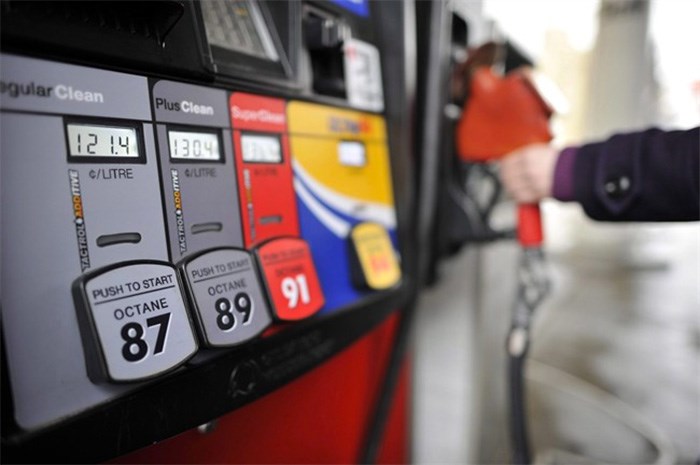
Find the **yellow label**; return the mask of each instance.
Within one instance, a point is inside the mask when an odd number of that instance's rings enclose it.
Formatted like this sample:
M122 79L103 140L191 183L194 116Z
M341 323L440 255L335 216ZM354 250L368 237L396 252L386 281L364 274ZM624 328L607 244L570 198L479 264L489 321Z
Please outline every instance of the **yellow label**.
M359 260L368 287L375 290L381 290L391 288L401 280L401 271L389 235L384 227L376 223L367 222L356 225L351 232L351 238Z
M383 117L372 114L297 101L291 101L287 107L289 133L293 135L309 135L366 141L372 140L379 141L386 141L386 129Z
M293 157L293 161L297 175L302 176L305 182L313 184L317 183L336 193L359 201L377 203L393 208L394 203L391 179L391 168L387 149L384 142L374 142L366 143L366 163L363 167L347 166L339 162L338 149L339 140L304 136L291 136L290 141Z

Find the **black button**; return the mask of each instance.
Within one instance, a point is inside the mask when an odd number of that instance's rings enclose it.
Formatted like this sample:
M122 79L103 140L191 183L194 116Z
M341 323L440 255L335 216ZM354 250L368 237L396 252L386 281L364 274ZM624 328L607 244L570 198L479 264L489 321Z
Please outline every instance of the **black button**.
M623 197L631 190L632 184L630 178L623 175L610 178L604 183L604 189L607 196L613 199L618 199Z

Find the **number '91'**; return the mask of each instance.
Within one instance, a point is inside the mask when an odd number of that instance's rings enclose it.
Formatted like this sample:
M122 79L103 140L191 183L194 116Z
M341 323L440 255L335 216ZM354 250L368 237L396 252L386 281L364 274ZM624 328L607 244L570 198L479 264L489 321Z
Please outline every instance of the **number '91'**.
M287 300L288 308L292 309L296 308L300 301L303 304L307 304L310 302L310 298L306 275L300 274L294 277L287 277L282 280L281 285L281 290L283 295Z

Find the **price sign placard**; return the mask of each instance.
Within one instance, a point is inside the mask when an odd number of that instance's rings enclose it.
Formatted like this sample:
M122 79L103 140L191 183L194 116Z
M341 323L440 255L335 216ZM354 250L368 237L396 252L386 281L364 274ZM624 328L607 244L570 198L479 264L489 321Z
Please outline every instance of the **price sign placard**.
M148 379L164 373L182 364L195 353L198 348L175 268L165 262L143 261L122 264L89 274L75 282L73 289L86 355L89 376L94 381L128 382Z
M378 48L369 43L353 38L344 40L344 64L346 91L350 105L356 108L380 112L384 110L384 101L381 71L381 60Z
M258 335L272 322L262 288L257 275L253 258L246 250L231 248L223 248L204 253L188 260L182 267L193 306L194 314L203 341L210 347L219 347L235 345L251 339Z
M353 273L354 279L359 286L377 290L389 289L397 284L401 278L401 272L392 243L386 229L380 224L369 222L364 222L355 226L350 233L350 239L352 244L353 260L356 269Z
M277 318L284 321L292 321L306 318L314 314L323 307L325 300L308 244L303 239L293 238L277 238L263 244L255 251L257 255L273 309Z

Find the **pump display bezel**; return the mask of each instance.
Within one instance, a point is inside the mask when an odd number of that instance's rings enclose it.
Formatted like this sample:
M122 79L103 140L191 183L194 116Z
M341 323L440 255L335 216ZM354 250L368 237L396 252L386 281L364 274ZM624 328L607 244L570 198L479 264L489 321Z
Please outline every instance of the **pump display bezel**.
M144 142L142 122L131 120L93 117L73 116L63 116L62 120L67 163L75 164L147 164L146 150ZM127 128L135 130L137 139L138 157L106 156L79 156L71 155L68 126L70 125L77 125Z
M282 165L285 161L285 155L280 134L276 133L258 131L244 130L240 130L241 159L244 164L259 165ZM247 136L256 137L265 139L276 140L279 150L279 159L274 161L260 160L252 160L246 159L245 149L243 147L243 139Z
M274 27L269 27L273 22L267 6L264 2L246 0L249 4L253 4L261 16L262 22L267 28L265 32L271 40L277 54L277 60L263 58L226 48L210 43L207 37L205 18L200 5L193 4L194 15L198 18L203 29L200 33L200 40L202 44L203 54L205 61L205 66L215 73L226 76L235 77L249 73L254 72L257 77L278 80L291 79L294 75L293 66Z
M178 164L202 164L221 165L226 163L226 154L224 148L222 136L220 128L196 126L176 124L166 124L166 136L167 138L166 145L168 152L168 158L171 163ZM170 132L181 132L197 134L212 134L216 136L218 144L219 159L213 159L177 158L172 156L170 141Z

